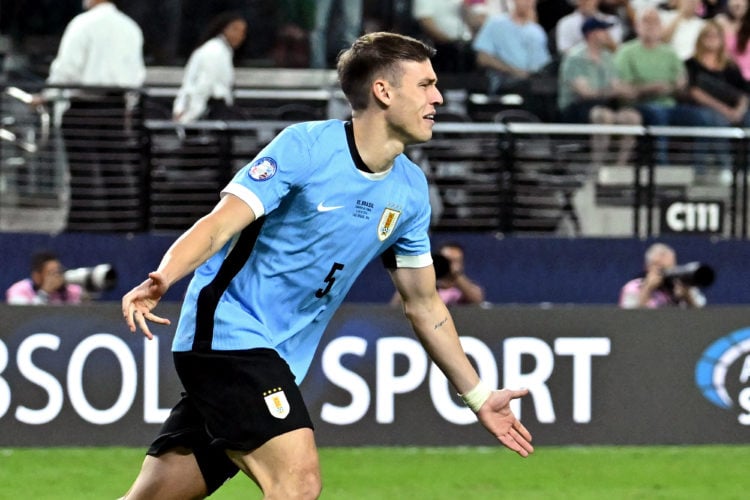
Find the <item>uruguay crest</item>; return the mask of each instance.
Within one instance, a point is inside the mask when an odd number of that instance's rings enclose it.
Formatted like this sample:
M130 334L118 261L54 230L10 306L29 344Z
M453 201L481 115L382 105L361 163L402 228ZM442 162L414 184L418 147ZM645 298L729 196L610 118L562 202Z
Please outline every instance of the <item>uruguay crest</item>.
M377 229L379 241L383 241L391 235L398 219L401 213L400 211L390 208L386 208L381 216Z
M264 399L268 409L272 416L279 419L284 419L289 415L290 409L289 403L283 390L279 387L263 392Z

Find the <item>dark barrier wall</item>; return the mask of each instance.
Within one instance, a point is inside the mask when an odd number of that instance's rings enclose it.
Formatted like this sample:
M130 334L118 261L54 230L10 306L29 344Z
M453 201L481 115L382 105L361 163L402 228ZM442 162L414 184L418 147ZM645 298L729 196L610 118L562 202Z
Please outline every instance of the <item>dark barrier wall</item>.
M522 304L537 303L616 304L621 285L642 271L643 254L650 242L631 239L573 239L517 237L497 238L489 234L439 234L434 237L435 244L453 239L464 245L467 255L466 272L485 287L488 302L497 304L518 303ZM2 264L0 268L0 288L3 292L11 283L28 275L29 255L38 248L50 248L58 252L68 267L90 266L101 263L114 263L120 277L117 289L102 296L102 300L116 300L157 266L162 255L177 235L120 235L64 234L56 236L0 233ZM701 237L680 237L660 240L672 244L677 251L679 263L699 260L716 268L716 283L705 291L711 304L746 304L750 302L750 282L747 263L750 259L750 241L717 240ZM393 293L393 287L381 263L376 261L369 265L348 296L347 301L386 303ZM185 279L168 292L167 300L180 300L187 283Z
M530 388L532 394L515 408L540 445L593 444L750 443L750 310L746 307L718 307L697 311L624 311L609 307L501 307L455 309L454 314L465 347L488 385ZM125 330L117 304L111 303L78 308L0 307L0 446L123 445L147 446L180 393L169 352L172 327L154 327L158 340L148 341ZM324 446L391 445L492 445L494 440L477 424L472 413L460 404L441 374L429 361L399 312L385 306L345 305L337 314L321 344L319 355L302 387L317 429L317 441ZM175 320L177 313L175 304L164 304L159 312Z

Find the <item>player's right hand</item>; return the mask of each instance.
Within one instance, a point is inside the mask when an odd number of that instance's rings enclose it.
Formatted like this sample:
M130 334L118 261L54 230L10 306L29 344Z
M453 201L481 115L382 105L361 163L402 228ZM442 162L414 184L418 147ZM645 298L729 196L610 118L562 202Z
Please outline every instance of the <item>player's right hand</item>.
M169 319L160 317L152 313L161 298L166 292L168 287L164 278L160 272L152 272L147 279L124 295L122 301L122 313L127 325L131 332L135 333L137 325L148 339L153 339L153 335L148 326L147 321L167 325L171 324Z

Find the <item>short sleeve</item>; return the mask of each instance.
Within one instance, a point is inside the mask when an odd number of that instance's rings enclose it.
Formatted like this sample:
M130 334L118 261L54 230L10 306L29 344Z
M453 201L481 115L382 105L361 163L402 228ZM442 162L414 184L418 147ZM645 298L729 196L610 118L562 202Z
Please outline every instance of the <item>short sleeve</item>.
M310 163L310 155L308 143L303 134L292 126L287 128L277 136L246 166L239 170L231 182L222 190L222 195L231 194L237 196L247 203L254 212L256 217L260 217L278 207L282 200L298 181L299 177Z

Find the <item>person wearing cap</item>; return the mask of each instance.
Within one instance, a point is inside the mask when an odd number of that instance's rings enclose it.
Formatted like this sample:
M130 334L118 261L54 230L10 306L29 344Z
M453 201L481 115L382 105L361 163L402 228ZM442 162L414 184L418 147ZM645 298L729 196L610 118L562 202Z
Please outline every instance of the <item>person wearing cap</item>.
M632 106L620 106L619 99L632 97L632 89L617 78L613 54L606 48L611 39L607 31L613 24L596 17L590 17L584 21L581 27L583 41L572 48L563 56L558 82L558 103L561 114L562 121L568 123L584 123L630 125L639 125L642 121L640 113ZM593 134L591 138L592 162L599 166L604 160L610 144L610 135ZM635 145L635 136L623 134L619 136L619 144L617 158L617 165L626 165Z
M594 17L610 24L607 29L608 37L606 41L606 48L611 51L614 52L623 39L624 27L619 17L601 12L599 8L599 4L600 0L578 0L576 9L571 13L561 18L555 26L555 43L558 54L562 55L578 44L583 41L583 35L581 29L584 22L588 19Z

